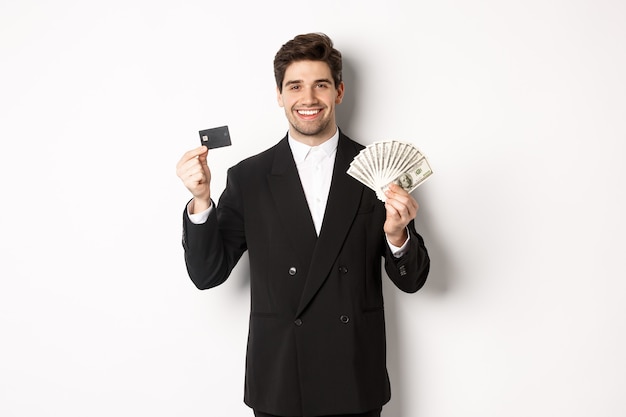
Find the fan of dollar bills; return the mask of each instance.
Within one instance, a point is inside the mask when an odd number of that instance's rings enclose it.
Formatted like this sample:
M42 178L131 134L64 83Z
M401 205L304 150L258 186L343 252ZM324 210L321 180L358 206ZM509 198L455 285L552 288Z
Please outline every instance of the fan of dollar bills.
M386 200L385 192L391 183L395 183L401 186L408 192L412 192L428 178L432 175L432 170L426 158L413 144L395 140L375 142L369 145L360 152L351 163L347 173L376 192L377 197L382 201Z

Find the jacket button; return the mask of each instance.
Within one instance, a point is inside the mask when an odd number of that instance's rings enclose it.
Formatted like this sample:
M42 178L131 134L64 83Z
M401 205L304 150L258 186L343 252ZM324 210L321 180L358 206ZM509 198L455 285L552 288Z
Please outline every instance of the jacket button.
M301 326L303 323L301 319L299 318L295 320L294 323L297 326Z
M347 324L349 321L350 320L348 316L344 315L343 315L339 317L341 318L340 319L342 323Z
M339 272L343 274L346 274L348 272L348 268L344 266L340 266L339 268Z
M289 275L293 276L297 273L297 269L295 267L291 267L288 272L289 274Z

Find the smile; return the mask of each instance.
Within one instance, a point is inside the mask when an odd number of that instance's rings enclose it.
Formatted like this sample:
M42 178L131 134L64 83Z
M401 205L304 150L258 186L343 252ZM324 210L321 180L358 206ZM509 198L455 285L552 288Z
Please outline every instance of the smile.
M298 114L305 116L310 116L318 114L321 111L319 110L297 110Z

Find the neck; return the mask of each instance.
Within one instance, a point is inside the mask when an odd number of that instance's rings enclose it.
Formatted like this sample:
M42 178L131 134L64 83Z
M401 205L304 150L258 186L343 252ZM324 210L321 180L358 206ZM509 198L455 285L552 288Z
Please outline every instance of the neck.
M296 141L312 147L321 145L333 137L337 132L338 128L335 124L335 126L331 133L324 133L317 135L305 135L299 132L292 128L290 128L289 133L290 137Z

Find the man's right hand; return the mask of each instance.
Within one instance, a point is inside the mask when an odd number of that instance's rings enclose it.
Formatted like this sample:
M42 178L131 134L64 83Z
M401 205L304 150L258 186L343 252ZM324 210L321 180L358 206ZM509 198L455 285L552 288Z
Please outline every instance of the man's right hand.
M201 212L209 208L211 203L210 190L210 186L211 174L207 163L208 147L201 146L185 153L179 161L176 167L176 174L181 179L188 190L192 193L194 200L189 207L191 213L193 214Z

